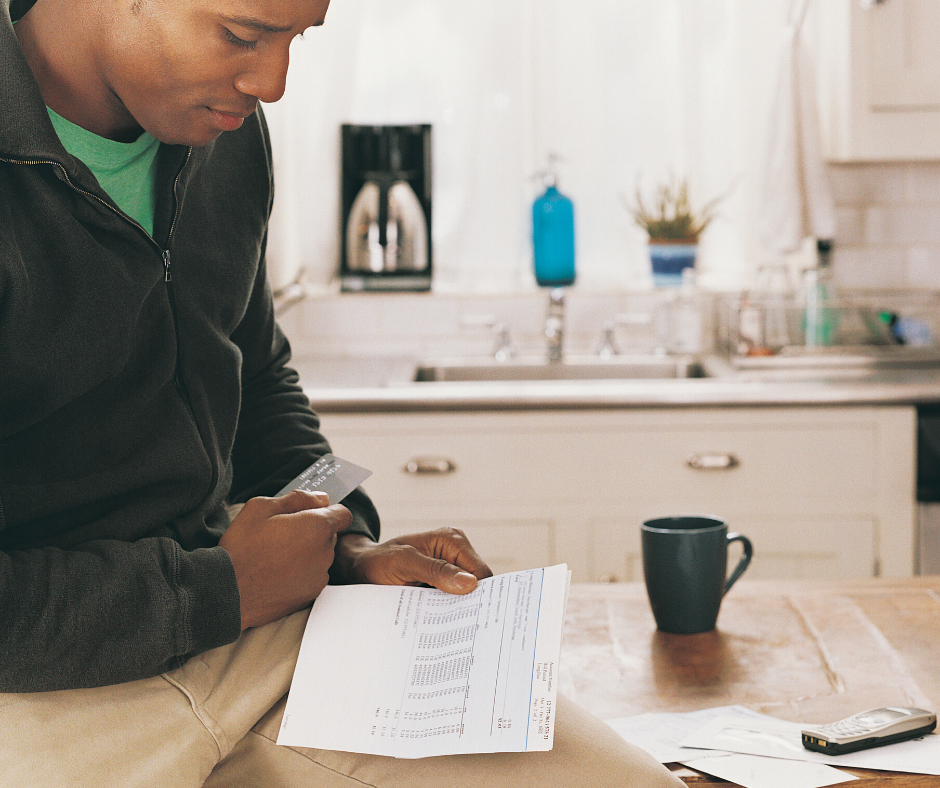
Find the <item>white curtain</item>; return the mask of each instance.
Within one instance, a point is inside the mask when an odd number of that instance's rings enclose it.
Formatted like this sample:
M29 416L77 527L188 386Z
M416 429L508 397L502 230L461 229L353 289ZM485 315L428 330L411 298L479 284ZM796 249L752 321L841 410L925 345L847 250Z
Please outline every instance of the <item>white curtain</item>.
M621 196L631 198L638 183L646 192L671 174L689 178L693 205L727 192L718 217L703 237L700 266L705 282L718 287L740 284L761 260L756 234L759 158L764 148L775 70L774 45L787 18L788 0L584 0L577 4L547 0L333 0L324 27L311 30L294 44L287 93L280 102L266 107L274 142L277 188L269 256L275 287L293 280L302 269L308 286L328 288L339 270L339 126L343 123L431 123L433 127L433 220L434 288L439 291L502 292L532 288L529 211L539 188L534 176L552 151L561 156L559 187L575 204L578 286L598 289L649 286L645 238L622 207Z

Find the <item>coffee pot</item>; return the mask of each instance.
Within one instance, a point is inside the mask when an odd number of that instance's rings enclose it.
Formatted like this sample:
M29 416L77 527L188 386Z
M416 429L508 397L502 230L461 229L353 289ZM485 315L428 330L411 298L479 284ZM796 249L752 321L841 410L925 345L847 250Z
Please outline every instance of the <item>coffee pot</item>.
M431 207L430 150L430 125L392 126L368 126L344 124L342 128L342 244L341 279L342 289L348 291L375 290L429 290L431 281L430 211Z

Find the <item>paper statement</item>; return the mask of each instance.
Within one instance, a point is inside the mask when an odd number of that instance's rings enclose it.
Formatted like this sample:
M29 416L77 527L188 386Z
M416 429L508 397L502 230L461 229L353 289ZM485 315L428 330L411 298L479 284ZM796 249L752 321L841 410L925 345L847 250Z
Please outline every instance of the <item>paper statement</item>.
M565 564L551 567L503 574L481 581L472 593L461 597L428 588L365 585L328 586L316 601L307 624L277 744L414 758L458 753L550 750L553 743L559 652L570 574Z

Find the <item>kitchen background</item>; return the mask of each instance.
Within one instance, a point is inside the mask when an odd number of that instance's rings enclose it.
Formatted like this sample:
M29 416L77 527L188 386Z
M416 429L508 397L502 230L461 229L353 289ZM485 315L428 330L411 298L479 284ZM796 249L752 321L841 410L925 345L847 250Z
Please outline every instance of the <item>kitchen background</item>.
M725 193L720 214L703 238L699 265L703 285L717 289L746 285L767 255L758 235L763 190L769 176L765 163L785 26L797 3L792 0L586 0L574 8L557 0L482 0L469 4L448 0L339 0L330 8L327 24L295 43L287 92L281 102L266 108L274 137L278 190L271 254L275 285L291 280L302 267L309 287L328 291L338 265L340 123L433 123L435 292L502 293L532 289L529 211L539 185L533 177L551 151L561 155L560 186L575 202L579 285L582 289L641 288L650 286L644 237L620 203L640 185L647 191L670 173L689 177L694 204ZM839 281L854 287L940 287L940 164L917 162L830 164L838 215L836 268ZM820 39L815 7L833 0L812 0L803 35L811 65Z
M486 313L538 332L545 308L531 271L530 204L541 188L535 175L552 151L561 156L560 188L575 204L578 279L569 299L570 329L583 331L581 345L594 342L604 320L633 306L651 287L645 236L622 206L638 186L646 193L672 174L689 179L694 206L723 194L719 214L702 238L697 266L701 285L712 292L751 287L759 266L780 260L762 242L759 229L766 192L781 176L766 164L770 133L781 111L775 94L788 19L799 19L804 0L587 0L574 7L559 0L479 0L471 4L447 0L336 0L325 24L294 44L286 97L266 109L273 135L277 191L269 250L272 282L277 288L300 278L309 303L285 316L296 342L309 338L337 353L404 350L477 349L492 341L483 331L467 331L465 319ZM339 128L342 123L432 123L434 296L336 296L339 249ZM838 284L850 288L940 289L940 157L927 155L920 160L848 161L826 166L836 205L835 274ZM822 95L840 89L820 67L846 47L850 15L861 16L861 0L810 0L801 35L808 66L822 75ZM786 259L796 284L799 269L814 260L810 241ZM825 100L821 103L821 129L825 140L839 136Z

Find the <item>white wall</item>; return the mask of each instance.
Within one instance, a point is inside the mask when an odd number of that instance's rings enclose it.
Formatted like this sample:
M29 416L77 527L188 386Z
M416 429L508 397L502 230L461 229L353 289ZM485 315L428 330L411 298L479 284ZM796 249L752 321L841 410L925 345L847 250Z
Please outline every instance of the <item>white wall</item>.
M703 239L699 265L703 285L716 289L746 286L766 254L757 236L764 155L781 36L792 0L584 0L576 5L553 0L333 0L325 27L309 31L294 47L287 93L282 101L266 108L274 138L278 187L269 256L275 285L289 281L302 266L313 289L328 290L338 268L339 124L431 122L433 126L435 292L483 294L531 292L529 209L537 188L531 177L552 150L564 157L560 186L575 201L579 290L607 292L649 287L645 237L623 210L619 195L632 193L638 180L647 187L672 172L690 177L693 201L700 204L733 187ZM940 286L940 239L932 229L940 225L940 170L929 164L830 167L838 204L837 277L854 286Z
M271 254L276 280L288 278L302 264L315 284L325 285L335 273L338 253L338 127L342 122L365 123L429 122L433 124L435 290L455 292L509 292L531 288L529 210L537 188L531 177L551 150L564 157L560 186L575 202L580 287L649 286L644 237L621 206L619 194L631 195L639 177L647 188L672 172L690 177L693 201L700 204L735 186L703 242L701 269L714 280L739 280L759 253L753 231L757 184L755 180L776 64L773 56L789 0L587 0L574 6L554 0L397 0L334 0L325 24L295 43L287 95L267 110L276 142L278 196Z

